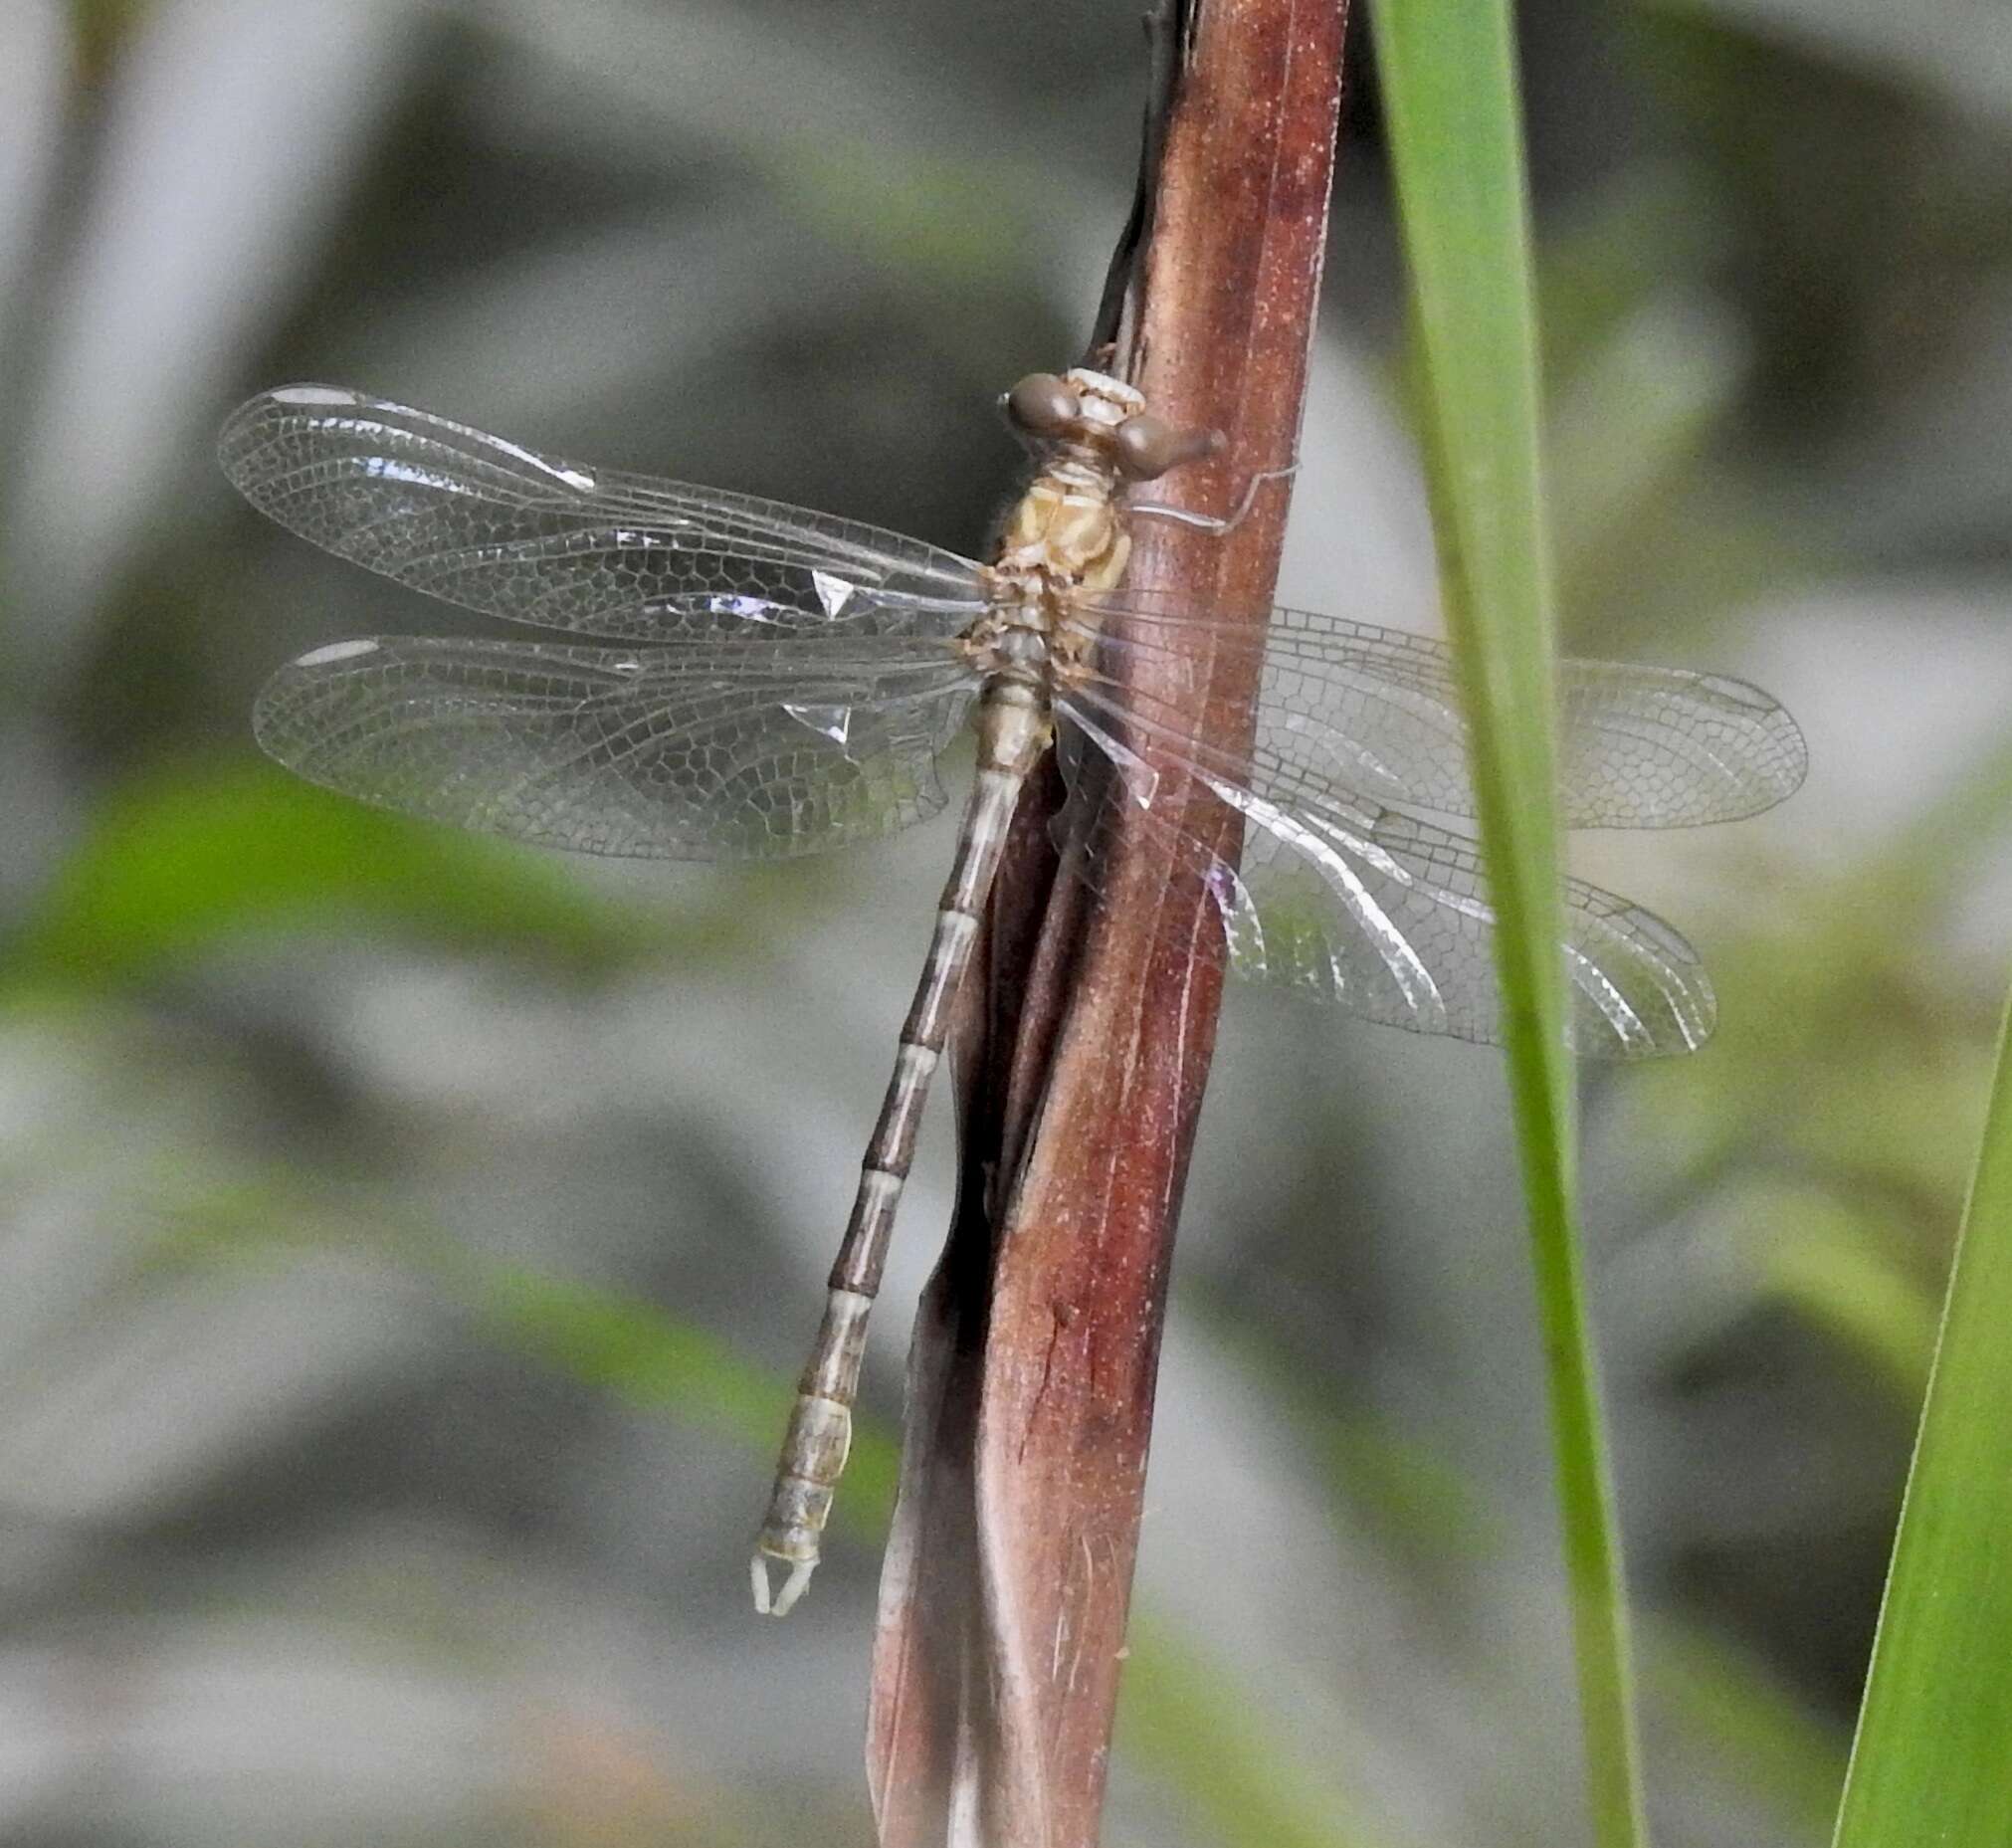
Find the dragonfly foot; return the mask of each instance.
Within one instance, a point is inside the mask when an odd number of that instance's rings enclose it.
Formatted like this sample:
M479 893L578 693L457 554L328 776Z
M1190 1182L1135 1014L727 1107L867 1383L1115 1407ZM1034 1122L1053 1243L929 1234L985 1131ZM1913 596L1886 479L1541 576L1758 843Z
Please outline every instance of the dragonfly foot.
M771 1596L767 1557L757 1550L750 1559L750 1574L753 1599L758 1614L780 1617L786 1615L798 1601L807 1587L818 1562L815 1558L794 1561L779 1590Z

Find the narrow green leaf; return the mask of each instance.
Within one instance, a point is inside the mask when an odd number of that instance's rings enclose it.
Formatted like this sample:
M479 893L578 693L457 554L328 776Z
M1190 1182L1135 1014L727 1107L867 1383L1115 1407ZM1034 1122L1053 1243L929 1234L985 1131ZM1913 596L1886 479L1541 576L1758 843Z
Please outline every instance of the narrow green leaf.
M1601 1848L1626 1848L1645 1839L1621 1569L1577 1246L1573 1091L1567 1054L1554 782L1551 587L1539 484L1535 312L1510 21L1504 0L1382 0L1371 13L1408 266L1419 417L1440 557L1442 593L1469 710L1478 810L1498 930L1498 968L1549 1396L1593 1829Z
M1993 1844L2012 1841L2012 1479L2006 1460L2006 1433L2012 1424L2012 1010L2008 1010L1982 1144L1962 1225L1835 1839L1838 1848L1887 1848L1898 1843Z

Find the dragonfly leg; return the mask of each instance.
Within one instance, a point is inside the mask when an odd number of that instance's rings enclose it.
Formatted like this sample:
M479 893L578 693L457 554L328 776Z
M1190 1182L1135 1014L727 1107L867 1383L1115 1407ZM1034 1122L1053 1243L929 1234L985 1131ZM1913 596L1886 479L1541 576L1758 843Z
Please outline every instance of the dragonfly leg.
M1217 534L1228 533L1250 513L1259 490L1268 483L1289 478L1298 472L1298 459L1282 467L1260 471L1249 478L1236 508L1226 516L1209 515L1152 502L1130 502L1126 508L1127 513L1160 518Z

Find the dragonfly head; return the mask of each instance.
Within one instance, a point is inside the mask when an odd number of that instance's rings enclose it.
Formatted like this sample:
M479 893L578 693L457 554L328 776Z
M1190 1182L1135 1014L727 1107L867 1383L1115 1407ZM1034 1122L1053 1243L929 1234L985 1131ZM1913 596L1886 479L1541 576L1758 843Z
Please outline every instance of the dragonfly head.
M1143 395L1123 380L1087 368L1074 368L1064 377L1043 373L1029 374L1001 399L1002 409L1015 429L1031 441L1060 445L1133 483L1153 480L1184 463L1216 454L1225 442L1220 432L1184 430L1147 411Z

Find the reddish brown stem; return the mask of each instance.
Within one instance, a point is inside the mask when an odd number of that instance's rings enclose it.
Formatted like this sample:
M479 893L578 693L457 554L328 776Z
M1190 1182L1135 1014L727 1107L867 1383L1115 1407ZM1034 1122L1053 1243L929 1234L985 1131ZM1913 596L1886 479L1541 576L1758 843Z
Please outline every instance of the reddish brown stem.
M1057 868L1045 825L1061 794L1052 765L1029 786L960 1016L962 1182L955 1225L916 1326L900 1509L883 1586L868 1755L883 1848L1091 1848L1097 1839L1138 1529L1168 1264L1213 1040L1221 977L1220 924L1200 882L1117 822L1101 903ZM1125 365L1156 411L1176 424L1228 433L1221 455L1173 475L1159 493L1196 512L1231 513L1251 478L1295 456L1323 243L1346 0L1207 0L1172 98ZM1272 595L1288 493L1275 483L1226 535L1138 518L1129 584L1171 588L1261 625ZM1254 688L1245 677L1164 665L1153 697L1194 707L1205 735L1232 746L1248 738ZM1187 793L1188 821L1234 859L1235 820L1205 793Z

